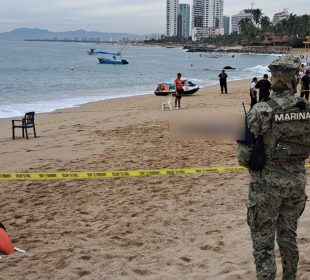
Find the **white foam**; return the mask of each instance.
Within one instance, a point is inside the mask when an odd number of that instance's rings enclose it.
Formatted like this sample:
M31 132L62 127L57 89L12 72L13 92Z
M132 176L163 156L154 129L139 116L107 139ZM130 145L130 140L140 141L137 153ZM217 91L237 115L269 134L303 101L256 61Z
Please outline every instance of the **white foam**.
M251 72L256 72L262 74L264 74L270 71L268 71L268 66L258 65L255 66L250 68L245 68L244 70Z
M141 92L118 93L113 95L87 97L71 98L59 100L51 100L47 102L42 101L26 103L22 104L13 104L0 107L0 118L6 118L22 116L27 112L34 111L38 113L52 112L58 109L70 108L74 107L78 107L83 104L104 100L131 96L147 94L152 92L141 91Z

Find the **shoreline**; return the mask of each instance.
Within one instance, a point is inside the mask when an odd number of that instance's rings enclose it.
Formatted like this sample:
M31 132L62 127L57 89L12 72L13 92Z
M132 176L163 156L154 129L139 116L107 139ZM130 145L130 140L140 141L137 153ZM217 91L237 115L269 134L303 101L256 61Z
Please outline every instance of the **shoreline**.
M78 108L84 105L91 104L89 103L101 102L109 100L127 98L141 96L145 96L143 95L150 96L155 96L154 92L151 92L147 93L137 93L126 96L123 94L119 94L124 96L111 97L107 97L103 99L93 100L95 101L89 101L84 103L74 104L71 106L53 109L49 110L51 111L46 111L38 113L39 114L52 113L60 110L64 110L74 108ZM215 86L219 83L217 82L215 83L211 83L211 84L200 87L199 91L198 92L204 91L206 88ZM0 115L0 120L4 119L8 119L21 117L24 115L16 115L14 116L9 116L1 117ZM228 81L229 83L234 82L243 81L248 80L253 78L251 77L251 78L242 79L244 78L239 79L229 80Z

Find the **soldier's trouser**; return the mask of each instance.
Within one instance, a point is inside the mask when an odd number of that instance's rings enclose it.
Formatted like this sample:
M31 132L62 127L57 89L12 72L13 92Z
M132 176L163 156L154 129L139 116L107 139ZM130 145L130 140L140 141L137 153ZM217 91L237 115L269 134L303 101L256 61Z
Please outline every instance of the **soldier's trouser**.
M305 203L307 198L305 194L305 186L301 186L296 183L296 188L270 187L267 183L257 182L253 181L250 185L248 204L248 212L247 216L248 224L251 230L251 234L253 245L257 276L257 279L272 280L276 278L276 266L274 253L275 237L275 233L277 233L277 240L281 255L283 270L283 280L292 280L296 279L297 269L299 257L298 249L296 241L297 222L305 207Z

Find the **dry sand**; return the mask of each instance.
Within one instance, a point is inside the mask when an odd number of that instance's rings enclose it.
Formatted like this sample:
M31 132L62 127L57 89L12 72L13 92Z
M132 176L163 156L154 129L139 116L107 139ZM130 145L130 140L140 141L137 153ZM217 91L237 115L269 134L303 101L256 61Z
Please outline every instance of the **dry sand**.
M250 233L246 221L246 202L249 178L247 172L209 173L188 175L57 181L0 181L1 207L2 213L1 218L16 246L27 250L26 254L17 253L3 257L0 261L1 270L0 279L10 280L59 279L123 279L170 280L175 279L216 280L255 279ZM0 172L73 171L99 171L196 167L237 165L235 139L212 139L208 137L193 139L172 136L173 120L192 117L199 113L211 123L219 112L224 113L227 120L234 116L242 116L241 101L249 102L248 90L250 81L229 82L229 95L219 95L219 85L203 89L193 96L182 99L183 109L162 112L160 106L166 98L149 95L103 101L36 116L38 138L34 139L32 134L28 141L19 137L15 141L11 140L11 125L9 119L0 119ZM310 210L308 205L300 221L298 236L300 259L298 279L310 279ZM278 279L282 279L279 252L277 248Z

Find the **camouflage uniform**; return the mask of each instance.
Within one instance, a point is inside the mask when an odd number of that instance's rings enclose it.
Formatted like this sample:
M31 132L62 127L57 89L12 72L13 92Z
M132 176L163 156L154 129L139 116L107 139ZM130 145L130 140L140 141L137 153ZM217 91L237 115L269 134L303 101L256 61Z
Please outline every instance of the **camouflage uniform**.
M288 280L296 279L299 254L296 239L297 222L304 209L307 198L305 193L306 175L304 164L309 154L310 130L310 109L308 103L300 98L294 96L295 90L295 72L299 67L299 62L292 58L283 58L273 62L269 67L273 75L273 93L270 101L257 103L247 114L249 128L256 136L263 135L265 147L266 163L263 169L259 171L250 171L251 179L247 204L248 209L247 220L251 231L257 275L257 279L271 280L276 278L276 266L274 253L275 235L280 249L283 269L283 279Z

